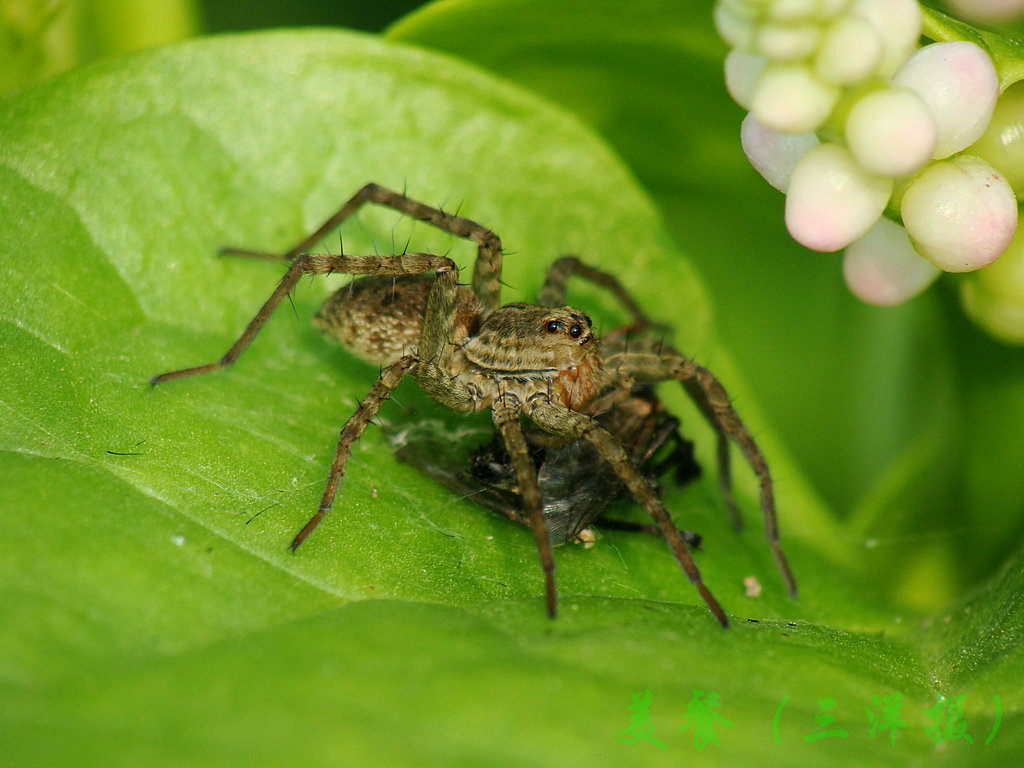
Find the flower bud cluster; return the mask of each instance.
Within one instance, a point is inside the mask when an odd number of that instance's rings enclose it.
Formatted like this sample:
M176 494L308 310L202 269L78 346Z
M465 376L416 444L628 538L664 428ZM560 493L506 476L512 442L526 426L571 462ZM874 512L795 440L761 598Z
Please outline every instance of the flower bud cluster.
M1019 277L1019 287L1009 293L981 274L963 283L963 299L970 315L1003 338L1024 339L1024 241L1014 238L1019 218L1015 189L1024 193L1024 91L1012 85L1000 99L1000 81L989 53L975 42L955 41L919 46L923 13L915 0L719 0L715 8L716 27L732 49L725 62L726 84L734 100L749 111L741 130L741 143L751 163L767 181L786 194L785 219L790 234L804 246L821 252L846 249L843 272L849 288L862 300L881 305L899 304L927 287L942 272L969 272L986 267L1002 257L1019 261L998 271Z

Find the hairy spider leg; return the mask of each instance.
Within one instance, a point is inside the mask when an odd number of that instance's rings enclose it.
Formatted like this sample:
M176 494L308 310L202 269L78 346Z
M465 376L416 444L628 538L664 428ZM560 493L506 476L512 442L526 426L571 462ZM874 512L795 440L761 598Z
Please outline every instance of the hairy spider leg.
M542 500L535 467L531 459L521 421L522 405L516 397L506 394L496 399L492 404L492 420L504 442L517 477L521 495L533 529L544 575L547 614L553 619L557 612L557 598L554 579L555 564L549 535L544 517Z
M331 508L344 473L353 443L359 438L384 401L407 373L415 372L423 387L436 397L438 389L443 392L443 403L458 410L468 410L471 406L468 393L463 393L463 401L458 401L453 392L455 388L450 376L438 366L450 360L452 347L446 340L451 337L454 315L453 308L457 291L458 269L450 258L430 254L408 254L360 256L302 254L294 259L272 295L264 304L238 340L222 358L214 363L162 374L151 380L154 385L176 379L204 373L231 365L252 340L269 316L304 274L344 273L362 275L403 275L435 271L436 279L428 297L424 329L421 338L420 354L404 356L385 368L370 393L342 429L325 490L318 510L291 543L293 551L311 533Z
M422 253L409 253L400 255L370 256L302 254L293 259L288 269L273 292L246 327L241 335L221 358L211 363L163 373L151 378L150 385L155 385L182 378L203 374L230 367L251 343L265 323L303 275L341 273L359 275L393 274L397 275L412 274L445 269L458 271L453 262L446 257Z
M570 409L543 394L537 394L528 399L525 409L526 413L537 425L550 432L573 440L584 438L591 442L626 485L629 491L654 520L689 580L693 584L711 612L724 628L729 626L728 618L718 601L703 582L698 568L689 552L683 539L652 484L640 471L615 438L590 416Z
M667 329L667 325L652 320L644 311L615 276L585 263L575 256L567 255L558 259L548 268L543 285L538 295L537 305L547 307L557 307L565 304L568 279L574 275L606 289L614 295L633 316L635 324L628 329L634 332L648 328Z
M280 257L269 257L286 261L291 261L308 250L344 221L354 215L363 204L370 202L390 208L413 218L430 224L447 233L474 241L479 247L473 275L472 288L483 304L486 315L500 304L502 257L502 247L499 237L489 229L467 218L450 214L374 183L369 183L364 186L337 211L323 222L320 227ZM224 248L221 253L265 257L269 255L260 252L234 248Z
M717 459L719 470L718 476L720 492L725 502L727 511L734 528L738 531L743 528L743 522L733 492L732 483L730 441L725 425L717 415L715 408L708 399L708 394L695 379L683 379L681 383L689 396L716 432L717 442ZM763 466L767 474L767 464Z
M412 374L421 388L445 406L458 411L472 410L475 406L475 399L472 393L448 374L446 369L452 354L450 340L455 317L454 308L456 302L458 270L452 262L444 257L435 257L447 263L436 270L436 279L428 295L420 346L416 353L404 355L383 369L377 381L344 426L341 431L323 495L317 511L294 538L290 546L293 551L304 542L332 508L349 460L352 446L362 435L364 431L405 375Z
M240 337L220 360L207 364L160 374L149 381L153 385L176 379L210 372L231 366L252 341L271 314L304 274L323 274L335 272L359 275L372 274L408 274L429 271L431 266L391 272L351 269L341 265L316 269L316 260L331 260L331 256L306 254L306 250L318 242L328 233L354 214L367 202L376 203L430 224L453 235L470 239L478 244L478 253L474 268L473 289L481 301L485 315L497 307L500 301L502 249L499 237L489 229L463 217L455 216L373 183L367 183L316 230L282 255L279 260L293 263L275 291L247 326ZM220 253L275 259L279 258L262 252L234 248L223 248ZM422 257L437 259L444 258L427 254L402 254L391 258ZM341 259L371 259L376 257L354 257L340 256ZM302 257L307 263L295 266Z
M346 469L352 446L361 436L380 408L407 373L415 366L417 359L412 355L405 355L397 361L384 368L368 395L361 401L355 412L344 425L341 431L323 495L317 511L296 535L290 545L290 549L294 552L314 530L331 510Z
M794 598L797 593L796 583L780 543L772 480L767 461L750 432L733 407L725 388L710 371L685 357L670 347L642 342L633 346L628 353L615 354L605 358L606 370L613 376L623 380L650 383L668 380L678 380L719 435L719 460L728 455L728 438L735 442L758 478L765 533L788 592Z

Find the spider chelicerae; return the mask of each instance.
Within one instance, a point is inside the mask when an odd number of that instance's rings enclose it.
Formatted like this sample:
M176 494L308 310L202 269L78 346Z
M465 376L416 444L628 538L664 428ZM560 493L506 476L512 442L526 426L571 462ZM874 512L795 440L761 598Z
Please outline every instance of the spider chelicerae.
M779 542L772 481L765 457L714 374L660 341L639 339L603 356L589 316L564 304L568 278L575 275L609 289L633 316L637 328L654 325L615 277L569 256L556 260L547 272L536 304L500 304L502 248L498 235L482 225L372 183L363 187L318 229L282 256L229 248L223 252L276 258L291 263L278 285L229 350L216 362L161 374L150 380L153 385L225 368L233 364L303 275L342 273L363 276L330 296L314 323L355 354L382 366L379 378L342 429L319 508L291 542L293 552L312 533L332 507L355 442L402 379L409 374L438 403L461 413L490 409L493 423L512 463L523 506L535 535L545 582L546 610L554 618L557 608L552 549L537 478L523 426L523 416L555 442L588 441L653 519L690 581L722 626L728 626L727 615L707 586L658 493L621 443L593 417L629 396L636 384L678 380L717 433L720 484L731 506L729 440L736 443L758 478L766 535L790 595L796 595L795 582ZM459 267L447 256L425 253L379 255L314 254L305 252L367 202L379 204L476 243L478 250L471 284L459 285Z

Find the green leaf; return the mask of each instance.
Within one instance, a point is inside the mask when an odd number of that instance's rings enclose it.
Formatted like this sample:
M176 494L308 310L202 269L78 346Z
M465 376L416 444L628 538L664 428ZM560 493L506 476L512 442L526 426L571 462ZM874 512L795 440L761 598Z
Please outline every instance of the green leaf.
M11 765L523 765L848 762L849 756L911 764L923 755L958 764L1010 755L1022 733L1019 566L936 630L886 603L857 575L855 541L845 539L770 432L716 336L702 286L635 178L603 142L570 115L471 66L419 50L339 32L283 32L205 40L104 62L0 101L0 234L5 302L0 303L0 744ZM305 281L231 371L150 388L154 373L218 358L277 283L280 265L215 257L225 243L282 251L316 226L368 179L453 208L496 229L508 250L505 300L529 300L550 260L571 251L616 272L654 314L674 323L676 341L722 376L768 453L777 476L784 540L804 592L796 602L786 598L759 529L755 482L743 468L736 469L747 529L738 535L727 525L713 477L665 494L680 523L703 532L702 573L735 620L728 632L716 626L662 543L653 538L610 532L591 550L569 545L556 551L562 615L553 623L543 616L541 579L531 532L477 508L395 461L378 429L361 439L334 514L294 556L286 546L319 499L339 427L369 387L377 369L325 344L307 321L337 281ZM366 210L342 229L347 253L409 247L450 253L463 266L472 263L473 248L381 210ZM936 753L924 731L935 694L966 695L965 714L975 736L991 729L998 694L1003 724L991 747L953 743ZM903 694L908 727L893 746L867 735L864 708L892 690ZM694 689L721 696L721 743L698 751L686 724ZM633 695L651 690L655 734L667 747L623 743ZM448 417L407 382L382 417L390 423ZM807 743L822 697L834 697L850 739ZM675 387L662 396L684 419L706 465L714 440ZM623 318L600 291L573 285L572 298L610 327ZM981 628L998 627L999 636L961 651ZM754 574L764 588L760 597L745 597L742 580Z

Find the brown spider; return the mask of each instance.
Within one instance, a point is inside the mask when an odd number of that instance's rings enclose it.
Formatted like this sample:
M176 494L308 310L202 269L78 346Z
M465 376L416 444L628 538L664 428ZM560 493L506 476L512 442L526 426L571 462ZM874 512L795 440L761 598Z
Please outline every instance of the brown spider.
M152 385L228 367L246 349L270 315L305 274L345 273L365 276L329 297L314 323L354 353L383 366L379 378L342 429L319 508L290 544L294 552L331 510L354 443L404 376L412 375L423 390L444 406L464 413L488 408L514 467L524 508L529 512L544 575L547 614L556 616L554 562L537 477L522 425L522 415L558 441L589 440L655 522L691 582L722 626L729 626L725 612L702 580L696 565L656 490L618 441L590 415L628 395L634 384L678 379L717 433L720 485L730 500L729 439L735 441L758 477L767 538L790 594L797 589L779 542L771 478L765 458L717 379L706 369L660 343L635 341L628 348L603 358L587 315L563 305L568 277L574 274L610 289L632 314L638 327L652 324L615 278L568 256L550 266L536 305L521 303L500 305L502 247L498 236L483 226L372 183L363 187L318 229L281 257L290 264L280 283L226 354L215 362L161 374L150 380ZM425 253L362 256L312 254L304 252L367 202L380 204L476 243L478 250L471 286L458 285L458 267L448 257ZM267 256L256 252L228 249L235 254Z

